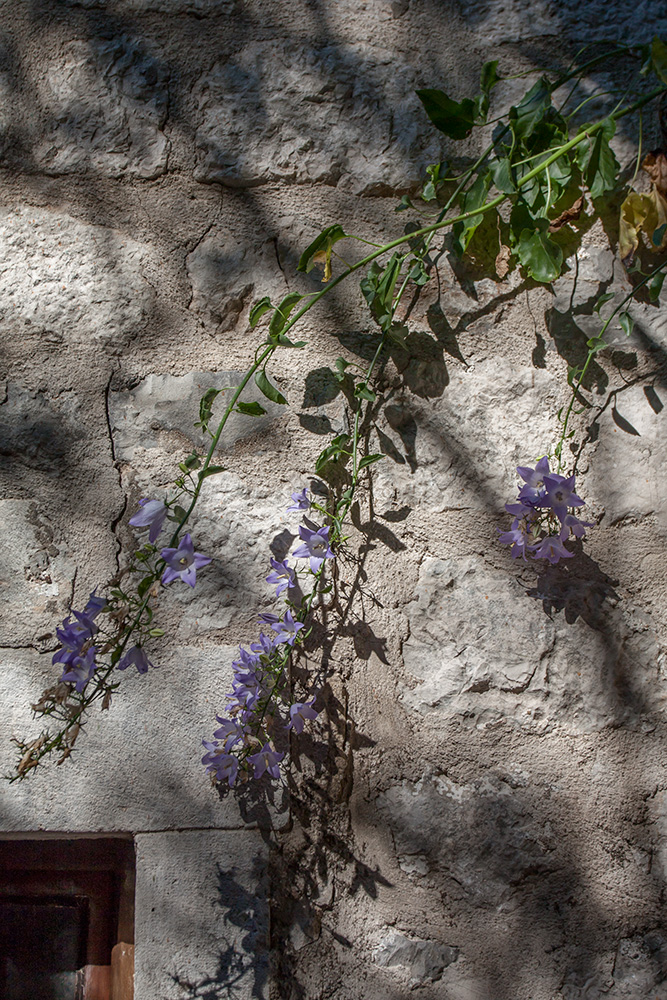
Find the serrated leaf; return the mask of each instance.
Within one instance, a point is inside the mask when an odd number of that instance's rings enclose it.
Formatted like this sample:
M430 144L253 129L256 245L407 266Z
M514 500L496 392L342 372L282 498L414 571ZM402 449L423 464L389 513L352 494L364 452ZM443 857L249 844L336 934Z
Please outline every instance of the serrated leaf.
M626 336L630 336L634 327L634 321L628 312L621 312L618 317L619 323Z
M562 249L548 236L548 220L542 218L534 221L535 228L522 230L517 246L517 253L522 264L530 275L538 281L546 283L552 282L560 275L563 259Z
M583 178L590 191L591 195L594 199L613 189L616 185L619 165L617 160L608 143L615 133L616 127L615 122L611 119L607 119L594 135L578 144L575 148L575 156Z
M542 76L524 96L517 106L511 107L509 112L510 126L516 137L524 139L531 135L540 121L544 118L551 105L551 90L549 82L546 78Z
M256 401L251 402L237 401L237 411L245 415L254 416L263 416L267 411Z
M334 224L321 232L303 253L300 258L296 269L300 272L310 273L316 261L316 255L323 254L325 258L330 254L332 246L340 240L346 238L347 235L339 224Z
M384 454L370 454L361 459L359 463L358 468L360 470L386 457Z
M255 375L255 382L264 396L273 402L282 405L286 405L287 401L280 391L271 383L263 370L258 370Z
M276 308L271 319L269 326L269 333L270 337L275 337L280 334L288 319L289 315L294 308L304 296L297 292L290 292L284 297Z
M199 477L202 481L210 476L216 475L226 471L225 467L220 466L216 465L210 465L204 470L203 470Z
M428 88L415 91L423 105L427 115L435 127L449 137L456 140L464 139L470 134L475 122L476 109L474 100L466 98L461 102L457 102L451 99L441 90Z
M255 328L263 315L272 308L272 305L269 297L264 297L251 308L249 315L249 321L251 328Z

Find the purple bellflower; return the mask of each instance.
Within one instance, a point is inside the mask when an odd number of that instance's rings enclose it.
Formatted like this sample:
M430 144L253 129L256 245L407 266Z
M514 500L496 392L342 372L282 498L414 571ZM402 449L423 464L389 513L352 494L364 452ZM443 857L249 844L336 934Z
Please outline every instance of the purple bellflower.
M282 621L272 625L272 628L278 633L275 640L276 643L285 643L288 645L293 646L299 631L305 627L303 623L299 622L294 619L290 610L287 610Z
M149 668L154 666L148 658L143 648L139 645L135 645L123 655L117 666L117 670L124 670L131 665L135 665L139 674L146 674Z
M270 744L267 742L258 753L248 757L248 761L254 765L254 778L259 779L266 772L274 778L279 778L279 769L278 765L285 755L272 750Z
M293 555L299 558L309 558L311 571L316 572L325 560L336 556L329 546L329 525L316 530L312 530L305 526L299 525L299 535L304 544L300 545L294 550Z
M234 786L238 773L239 762L237 757L226 752L224 747L218 747L214 742L203 740L202 744L208 752L202 757L202 764L206 765L206 769L207 773L214 772L218 781L227 780L230 787Z
M286 559L280 562L272 558L270 561L272 567L272 571L266 579L269 584L276 585L276 596L279 596L285 590L294 587L296 580L295 570L289 567Z
M305 703L296 703L290 706L289 712L290 716L290 720L286 727L288 729L293 729L295 733L299 734L303 731L304 725L306 720L314 720L320 714L314 708L315 698L311 702Z
M308 492L308 488L304 488L301 492L295 492L291 494L293 504L287 508L287 512L299 512L309 510L311 506L311 503L307 496Z
M575 475L567 477L555 475L544 475L544 498L541 505L551 507L558 518L562 522L568 513L567 508L584 506L584 501L574 493L575 483Z
M273 613L269 612L263 612L258 615L258 619L261 624L268 625L273 625L279 622L279 617Z
M178 548L165 548L161 550L161 556L167 564L162 576L162 584L167 585L178 579L180 579L194 589L196 581L196 570L208 565L212 560L208 557L195 551L190 534L186 533L181 540Z
M275 648L276 637L268 636L262 632L259 636L259 641L251 644L250 648L252 652L260 655L271 656Z
M585 528L594 526L594 522L588 522L582 521L572 514L567 514L562 520L562 527L559 534L562 541L568 540L571 532L577 538L583 538L585 535Z
M574 554L566 549L559 536L548 536L541 541L539 545L534 546L534 559L546 559L551 565L555 565L562 558L572 558Z
M515 518L510 531L500 533L499 540L502 544L508 544L512 546L511 553L513 558L522 557L525 561L527 552L531 547L530 541L531 535L527 530L525 524L517 518Z
M96 669L95 658L97 651L95 647L91 646L85 654L76 656L66 664L69 669L63 672L60 681L74 683L77 692L82 692L92 677Z
M144 498L139 501L140 505L139 511L130 518L129 524L135 527L142 528L149 527L149 542L153 543L157 540L168 512L168 509L163 502Z

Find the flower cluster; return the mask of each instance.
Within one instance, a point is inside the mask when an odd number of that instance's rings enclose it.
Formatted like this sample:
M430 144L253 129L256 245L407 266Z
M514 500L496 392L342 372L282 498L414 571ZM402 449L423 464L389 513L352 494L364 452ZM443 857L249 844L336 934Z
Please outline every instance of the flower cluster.
M134 665L139 674L146 674L153 665L148 658L142 642L141 613L147 602L115 589L109 599L99 596L93 590L82 612L73 610L55 631L62 646L51 659L62 666L61 682L73 683L78 693L82 693L99 668L98 654L113 653L111 663L121 672ZM153 573L165 586L179 579L191 587L195 586L197 570L211 562L211 558L195 551L191 536L186 533L177 546L163 548ZM129 523L136 528L149 528L149 551L154 555L157 551L153 546L159 535L170 508L159 500L141 499L139 511L129 519ZM140 608L137 620L112 636L103 631L96 620L103 611L112 615L117 611L116 604L125 602L125 607ZM128 640L135 630L140 633L138 643L128 647ZM141 553L141 563L145 567L149 553ZM147 635L162 635L162 630L149 630Z
M282 616L267 612L259 614L259 622L266 628L248 648L239 647L239 657L232 663L233 677L232 690L226 694L226 714L215 716L220 727L214 731L212 740L202 740L205 751L202 762L209 773L233 787L240 771L259 780L265 773L274 778L279 778L279 766L286 753L275 746L290 730L300 735L306 721L315 719L319 713L314 709L315 699L291 703L285 692L288 681L287 670L292 649L302 638L306 630L304 619L309 611L325 561L336 557L329 543L329 526L320 527L304 515L304 523L298 527L301 543L292 552L294 558L308 560L308 572L316 578L314 587L298 606L289 598L296 596L298 584L297 571L285 560L270 559L271 571L265 580L276 588L276 596L286 593L287 608ZM308 499L308 489L292 494L293 503L287 510L302 512L320 508Z
M585 537L585 528L593 526L593 522L585 522L576 517L572 511L583 506L584 502L575 492L575 476L566 477L550 471L548 458L544 457L537 462L535 468L517 467L517 472L524 482L516 502L504 505L507 512L513 515L512 530L500 533L499 539L501 543L510 545L513 558L530 556L535 559L545 559L552 565L558 563L560 559L573 557L573 553L566 548L564 543L573 535L577 538Z

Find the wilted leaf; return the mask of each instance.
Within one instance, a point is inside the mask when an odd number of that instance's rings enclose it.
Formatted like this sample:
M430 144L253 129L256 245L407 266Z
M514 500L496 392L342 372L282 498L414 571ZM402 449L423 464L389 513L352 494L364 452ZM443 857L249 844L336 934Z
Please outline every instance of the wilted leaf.
M511 250L509 246L502 245L498 254L495 260L495 267L497 275L500 280L504 280L508 273L511 257Z
M584 205L584 199L582 194L570 208L563 211L556 219L552 220L549 226L549 232L553 232L557 231L570 222L579 219Z
M330 255L332 246L340 240L346 238L347 235L339 224L335 224L332 226L328 227L322 231L303 253L300 258L297 268L299 272L309 273L317 261L322 259L326 260Z
M647 173L658 192L664 196L667 196L667 157L664 152L652 153L647 154L642 164L642 169Z
M655 214L655 208L649 196L632 191L625 199L621 205L619 226L619 250L622 260L626 260L634 254L639 244L639 233L652 213Z

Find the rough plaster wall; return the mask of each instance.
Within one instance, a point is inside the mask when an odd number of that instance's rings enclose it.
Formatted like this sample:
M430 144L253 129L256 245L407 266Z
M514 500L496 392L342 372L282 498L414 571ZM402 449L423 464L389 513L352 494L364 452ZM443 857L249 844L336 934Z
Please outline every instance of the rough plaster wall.
M232 425L223 444L228 475L210 481L194 527L198 545L215 557L194 594L172 587L161 606L169 630L149 677L126 677L111 712L92 720L75 761L27 783L2 788L0 823L5 831L132 831L138 848L137 1000L190 997L403 998L414 988L427 1000L650 1000L667 996L663 887L667 857L667 782L663 769L665 674L665 310L637 306L638 333L592 371L598 393L632 382L603 413L582 465L582 491L600 522L577 561L541 576L512 562L495 540L517 465L541 454L556 437L554 414L566 396L565 369L591 331L591 304L617 268L601 226L591 228L576 267L551 290L530 288L515 273L502 285L469 274L461 285L443 257L440 296L429 287L413 315L410 360L397 355L382 375L386 398L370 443L388 453L354 516L361 586L342 623L331 620L310 655L327 707L320 726L298 744L288 801L217 796L200 774L199 745L220 705L236 643L253 638L256 611L273 606L264 578L270 543L281 552L295 530L284 499L307 478L327 433L345 429L348 416L326 373L336 355L367 356L368 321L354 289L336 291L303 326L309 353L280 355L272 370L293 405L256 423ZM561 69L585 42L667 35L667 11L660 1L567 3L304 0L30 0L0 3L0 265L2 524L2 746L30 726L29 705L52 676L53 622L113 571L136 499L171 479L174 457L190 450L201 389L234 382L253 356L246 315L254 298L292 289L297 254L322 226L337 221L363 236L396 235L395 195L414 188L424 165L447 149L425 129L413 88L442 85L461 97L474 86L483 59L498 57L507 73L537 64ZM272 982L266 978L267 899L271 901ZM619 154L630 160L634 136L629 123L619 133ZM341 572L350 584L358 568L351 562Z

